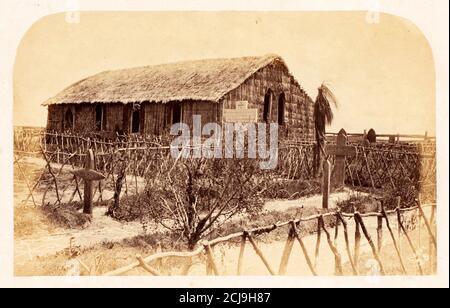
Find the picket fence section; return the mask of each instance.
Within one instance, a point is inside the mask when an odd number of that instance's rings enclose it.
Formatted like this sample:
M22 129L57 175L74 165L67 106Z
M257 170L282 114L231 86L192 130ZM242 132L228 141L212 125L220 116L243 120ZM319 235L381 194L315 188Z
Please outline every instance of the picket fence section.
M242 231L225 236L201 242L195 250L183 252L175 251L158 253L145 257L136 254L136 262L103 274L107 276L116 276L123 275L137 268L141 268L153 275L165 275L151 264L156 261L168 258L185 258L188 262L181 272L187 276L192 265L192 258L204 256L206 275L221 275L220 268L214 257L213 249L216 245L238 240L240 239L240 251L236 266L236 275L243 275L244 250L248 242L270 275L285 275L294 242L298 242L307 265L312 275L316 276L320 275L320 270L317 266L322 235L323 234L331 252L334 256L335 268L335 275L344 275L343 253L347 255L351 269L352 275L360 275L361 240L363 236L370 247L371 252L378 265L380 275L390 275L386 268L386 263L382 260L380 252L383 246L383 230L387 230L396 252L399 267L404 275L412 274L407 270L404 254L400 250L401 235L405 237L415 260L418 272L423 276L426 272L425 265L419 256L417 247L410 236L410 232L406 227L402 218L403 213L416 211L419 219L423 220L428 235L429 273L435 271L432 257L437 249L435 219L435 203L422 205L419 199L414 207L404 208L400 207L400 199L398 198L398 206L393 210L385 210L381 200L381 211L370 213L345 213L338 211L307 217ZM287 228L288 235L277 271L259 247L256 239L260 234L268 233L283 227ZM301 224L310 221L316 221L318 227L315 254L310 254L299 232ZM377 238L373 240L364 220L370 217L376 217L378 221ZM354 237L354 247L350 246L350 234L346 223L349 218L354 219L356 225ZM342 252L336 244L340 229L342 229L345 242L344 252ZM334 234L325 227L324 218L336 219ZM398 237L392 227L391 215L396 220L398 228ZM426 217L423 209L431 207L430 217Z

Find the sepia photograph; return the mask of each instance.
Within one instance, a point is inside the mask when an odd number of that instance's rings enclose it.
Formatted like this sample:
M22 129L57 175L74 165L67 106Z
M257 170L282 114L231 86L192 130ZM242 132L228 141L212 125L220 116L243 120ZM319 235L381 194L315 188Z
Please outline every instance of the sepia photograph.
M16 50L12 78L12 144L13 198L11 205L13 224L12 277L150 277L235 277L276 276L299 277L359 277L373 283L384 277L426 277L436 280L442 260L438 254L441 248L439 207L448 207L438 196L439 166L435 53L421 29L409 19L375 10L357 11L244 10L190 11L83 10L77 1L68 1L73 4L68 10L45 15L27 28ZM237 294L222 302L270 302L270 293ZM186 292L176 300L184 302L204 300ZM215 300L205 295L205 303ZM443 117L448 126L448 113Z

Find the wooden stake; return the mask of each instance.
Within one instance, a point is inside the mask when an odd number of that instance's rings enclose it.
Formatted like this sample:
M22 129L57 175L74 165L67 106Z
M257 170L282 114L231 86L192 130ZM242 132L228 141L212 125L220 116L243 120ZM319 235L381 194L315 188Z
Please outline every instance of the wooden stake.
M329 233L326 229L324 223L323 217L322 215L319 219L319 223L323 229L324 233L325 232L328 244L335 257L335 263L336 275L340 276L343 275L343 271L342 266L341 257L333 242Z
M295 238L293 228L292 230L292 226L289 230L288 238L287 238L280 263L278 274L281 275L285 275L290 255L293 247L294 241Z
M62 202L61 201L59 194L59 188L58 190L57 180L55 175L52 170L52 168L50 162L47 157L43 149L41 147L41 151L46 162L48 170L52 177L54 182L56 194L57 200L58 203ZM44 202L43 203L44 205Z
M402 269L403 274L407 275L406 266L405 268L404 262L399 249L398 244L396 240L393 232L387 215L385 211L383 203L381 204L382 210L382 215L386 222L386 226L391 236L393 243L395 249Z
M314 276L317 276L317 273L315 268L312 263L302 239L298 233L296 226L294 222L291 222L291 226L294 231L294 235L299 243L301 247L303 254L304 255L308 266L311 272Z
M396 208L398 224L403 232L412 251L416 260L417 265L419 269L420 274L423 275L424 273L421 264L421 262L418 256L415 248L408 234L406 229L403 224L401 220L401 217L400 208Z
M433 245L431 241L429 241L428 249L429 259L429 263L430 273L434 273L435 271L434 265L435 253L433 249ZM433 205L431 210L430 223L434 225L435 213L436 208L435 205Z
M215 275L220 275L219 272L218 268L213 255L212 250L209 244L205 244L204 246L205 252L207 256L207 265L209 265L212 269Z
M23 177L27 187L29 191L29 195L31 196L32 200L33 203L36 208L36 204L37 205L34 198L32 189L31 188L27 178L20 165L19 161L16 156L14 153L14 162L15 162L22 177Z
M384 267L379 256L377 252L377 250L373 242L369 233L366 228L362 219L358 211L355 214L355 219L357 219L358 220L364 235L366 238L372 250L372 252L375 258L379 265L381 275L385 275L385 272Z
M355 266L358 272L359 272L359 264L360 248L361 236L359 220L355 219L355 233L354 252L354 260Z
M314 267L316 270L317 268L319 257L320 248L321 240L321 229L322 229L320 225L320 215L317 219L317 237L315 249Z
M270 273L271 275L275 275L275 273L272 269L270 265L264 256L262 252L254 241L250 234L248 234L247 237L252 246L256 253L260 258L263 262L266 267Z
M337 214L339 218L342 223L344 230L344 236L346 247L347 254L349 258L350 263L352 268L353 273L356 277L358 275L358 271L357 267L356 267L351 253L349 240L348 231L348 227L346 222L343 217L341 212L339 211Z
M377 219L377 244L378 254L382 253L381 252L383 240L383 216L378 216ZM382 211L382 207L380 203L380 205L379 210Z
M148 272L155 276L161 276L161 275L158 271L147 264L146 264L141 255L137 254L136 257L138 261L140 264L140 266Z
M329 205L330 186L331 176L331 164L329 160L325 160L323 163L323 176L322 197L322 208L327 209L328 209Z
M246 235L245 231L243 235L241 238L241 242L239 254L238 265L237 271L237 275L241 275L242 273L242 269L244 254L246 242Z
M188 275L189 271L192 266L192 258L190 257L186 258L188 259L186 264L183 267L181 271L181 275L185 276Z
M431 227L424 213L420 199L420 196L419 199L416 200L418 207L420 215L422 216L427 229L430 237L430 239L436 250L437 248L437 242L435 237L431 229Z

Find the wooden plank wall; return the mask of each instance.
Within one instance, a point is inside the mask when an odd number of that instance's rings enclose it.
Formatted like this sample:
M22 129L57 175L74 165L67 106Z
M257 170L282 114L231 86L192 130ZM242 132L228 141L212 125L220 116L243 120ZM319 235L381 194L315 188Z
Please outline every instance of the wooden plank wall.
M123 123L123 115L124 105L119 103L115 104L106 104L105 103L104 112L106 112L106 131L115 132L121 132L124 130Z

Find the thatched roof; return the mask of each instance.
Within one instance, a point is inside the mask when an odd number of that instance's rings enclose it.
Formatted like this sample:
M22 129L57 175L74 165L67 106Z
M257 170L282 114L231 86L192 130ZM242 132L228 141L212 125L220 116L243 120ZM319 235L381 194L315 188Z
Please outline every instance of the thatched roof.
M194 100L217 102L226 94L239 86L254 73L273 62L278 61L285 65L282 59L276 55L267 55L260 57L248 57L224 59L211 59L173 63L102 72L82 80L70 86L52 98L46 101L44 105L71 103L108 103L112 102L131 103L137 103L147 101L165 103L171 101Z

